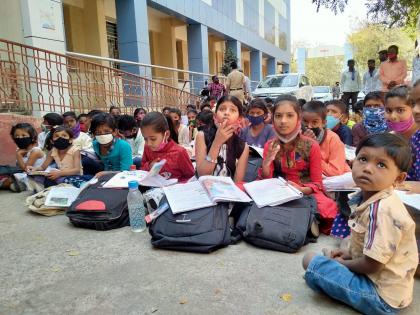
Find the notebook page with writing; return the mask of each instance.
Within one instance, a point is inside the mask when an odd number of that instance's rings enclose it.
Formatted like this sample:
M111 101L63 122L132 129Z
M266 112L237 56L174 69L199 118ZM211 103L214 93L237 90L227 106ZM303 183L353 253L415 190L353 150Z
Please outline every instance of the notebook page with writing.
M285 181L281 178L271 178L252 182L244 184L244 188L254 201L259 208L266 206L273 206L282 204L287 202L293 200L301 198L303 194Z

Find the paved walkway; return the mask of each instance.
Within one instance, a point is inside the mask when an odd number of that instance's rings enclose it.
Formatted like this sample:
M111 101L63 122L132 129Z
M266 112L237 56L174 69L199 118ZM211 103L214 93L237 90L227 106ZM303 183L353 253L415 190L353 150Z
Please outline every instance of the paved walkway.
M149 234L145 232L140 234L133 233L127 228L104 232L72 228L66 216L44 217L29 213L24 205L25 193L17 194L0 192L0 242L1 246L0 265L0 314L203 314L323 314L356 314L351 309L324 296L313 292L304 284L301 258L306 250L319 250L323 247L334 246L335 240L322 236L317 244L310 244L297 254L287 254L255 248L243 242L207 255L155 250L151 247ZM411 307L401 314L420 314L420 280L416 280L415 301Z

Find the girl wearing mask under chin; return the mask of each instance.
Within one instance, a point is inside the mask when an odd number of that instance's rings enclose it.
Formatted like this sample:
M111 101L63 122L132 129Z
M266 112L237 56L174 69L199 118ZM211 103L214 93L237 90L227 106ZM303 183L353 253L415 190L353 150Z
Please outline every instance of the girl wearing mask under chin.
M290 95L282 95L275 100L273 110L273 126L276 133L276 138L268 142L264 148L262 169L260 174L262 178L272 178L281 176L286 179L289 183L306 195L312 195L316 199L320 216L320 230L326 234L330 233L332 223L337 213L337 207L334 201L325 195L322 180L322 163L320 146L317 141L301 134L301 109L296 98Z
M92 120L90 130L94 137L93 143L92 143L94 151L99 158L103 166L103 171L120 171L129 170L133 162L132 157L132 150L130 144L124 140L117 138L117 133L118 133L115 119L112 115L105 113L101 113L94 116ZM97 177L101 175L97 173Z
M398 86L389 91L385 96L385 117L387 121L387 125L391 132L397 134L401 136L409 142L414 133L418 130L418 126L415 122L413 115L413 103L409 97L409 88L406 86Z
M268 115L268 111L264 99L256 98L251 101L248 108L247 118L250 123L250 125L242 129L239 135L239 137L249 145L258 147L263 148L266 142L271 139L275 137L275 133L272 126L265 123Z
M249 152L248 145L238 137L240 123L243 118L243 113L242 103L234 96L222 96L217 103L214 119L199 132L196 137L195 148L197 168L197 172L198 176L208 175L221 176L229 176L237 183L242 182L244 178L247 166Z
M178 179L179 182L185 182L194 176L194 168L187 152L185 148L177 143L177 135L172 119L158 112L152 112L145 115L145 116L141 123L141 131L144 138L145 144L141 165L141 170L149 171L155 163L165 159L166 161L159 173L166 178Z

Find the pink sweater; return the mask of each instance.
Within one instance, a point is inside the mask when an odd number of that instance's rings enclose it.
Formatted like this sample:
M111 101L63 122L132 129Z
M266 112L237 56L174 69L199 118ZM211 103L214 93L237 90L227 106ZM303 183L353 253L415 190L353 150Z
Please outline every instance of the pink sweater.
M387 92L388 90L387 86L391 81L395 81L398 85L403 84L405 79L407 75L407 68L405 60L397 60L394 62L390 62L389 60L384 62L380 65L380 70L379 75L382 82L382 91Z
M323 141L320 145L321 151L321 160L322 172L326 177L341 175L347 172L350 172L351 170L346 161L344 145L337 134L330 130L326 128L326 135Z

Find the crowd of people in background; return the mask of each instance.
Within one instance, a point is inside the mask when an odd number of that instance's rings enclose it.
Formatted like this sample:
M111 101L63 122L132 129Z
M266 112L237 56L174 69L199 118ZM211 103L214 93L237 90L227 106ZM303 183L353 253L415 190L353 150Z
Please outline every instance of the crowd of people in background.
M298 100L293 95L282 95L275 99L251 98L246 77L234 61L225 85L214 75L202 103L186 105L182 108L164 107L161 112L150 112L145 108L138 107L132 115L122 114L119 107L111 106L108 112L93 110L87 113L67 112L63 114L51 113L44 115L40 134L29 123L19 123L11 128L10 135L17 146L16 163L21 170L34 175L22 176L3 176L0 181L2 188L14 191L30 190L37 191L61 183L69 183L78 187L94 176L99 177L105 173L129 170L132 166L147 171L158 161L166 159L160 174L168 178L175 178L182 183L203 175L229 176L240 186L246 179L249 159L260 158L260 165L256 179L263 179L281 176L304 195L313 196L317 203L320 232L343 239L356 231L348 224L356 219L349 214L348 194L333 195L326 193L322 182L325 177L339 176L353 171L354 180L362 189L361 199L354 204L360 208L362 201L368 214L377 216L379 209L370 211L369 201L395 197L389 189L404 184L406 178L415 182L420 181L420 79L411 88L402 84L406 75L405 61L398 60L398 47L390 46L379 70L375 68L375 60L368 60L368 70L361 79L353 60L348 60L348 68L341 77L342 101L336 88L334 100L327 102ZM370 307L395 309L405 307L411 302L413 277L417 264L417 255L411 253L409 262L399 250L383 253L380 246L389 241L400 242L387 234L386 227L395 230L389 220L395 219L395 214L387 208L390 219L380 218L382 226L366 227L375 238L370 245L377 244L377 248L367 251L362 239L357 248L367 254L357 253L368 261L360 262L349 254L333 253L327 258L307 257L304 263L308 275L320 270L336 270L335 275L345 272L332 262L347 266L347 277L355 276L348 271L369 276L368 270L373 270L378 277L369 280L375 284L382 304ZM306 276L310 287L319 288L332 295L324 286L325 282ZM398 232L409 248L413 248L411 229ZM353 161L346 158L345 145L357 147L357 158ZM398 258L404 260L404 272L389 273ZM362 103L356 106L357 94L362 88L366 95ZM405 211L401 202L391 199L396 212ZM409 218L398 213L398 221L411 227ZM388 291L395 288L401 289L401 295L390 298ZM384 178L382 185L373 182L370 176L380 176ZM413 159L413 164L400 162L397 152L408 160ZM387 270L387 284L383 283L381 270ZM417 193L419 186L414 184L406 187ZM353 105L353 116L349 115L349 102ZM355 268L345 264L353 258ZM45 177L35 172L49 170Z

